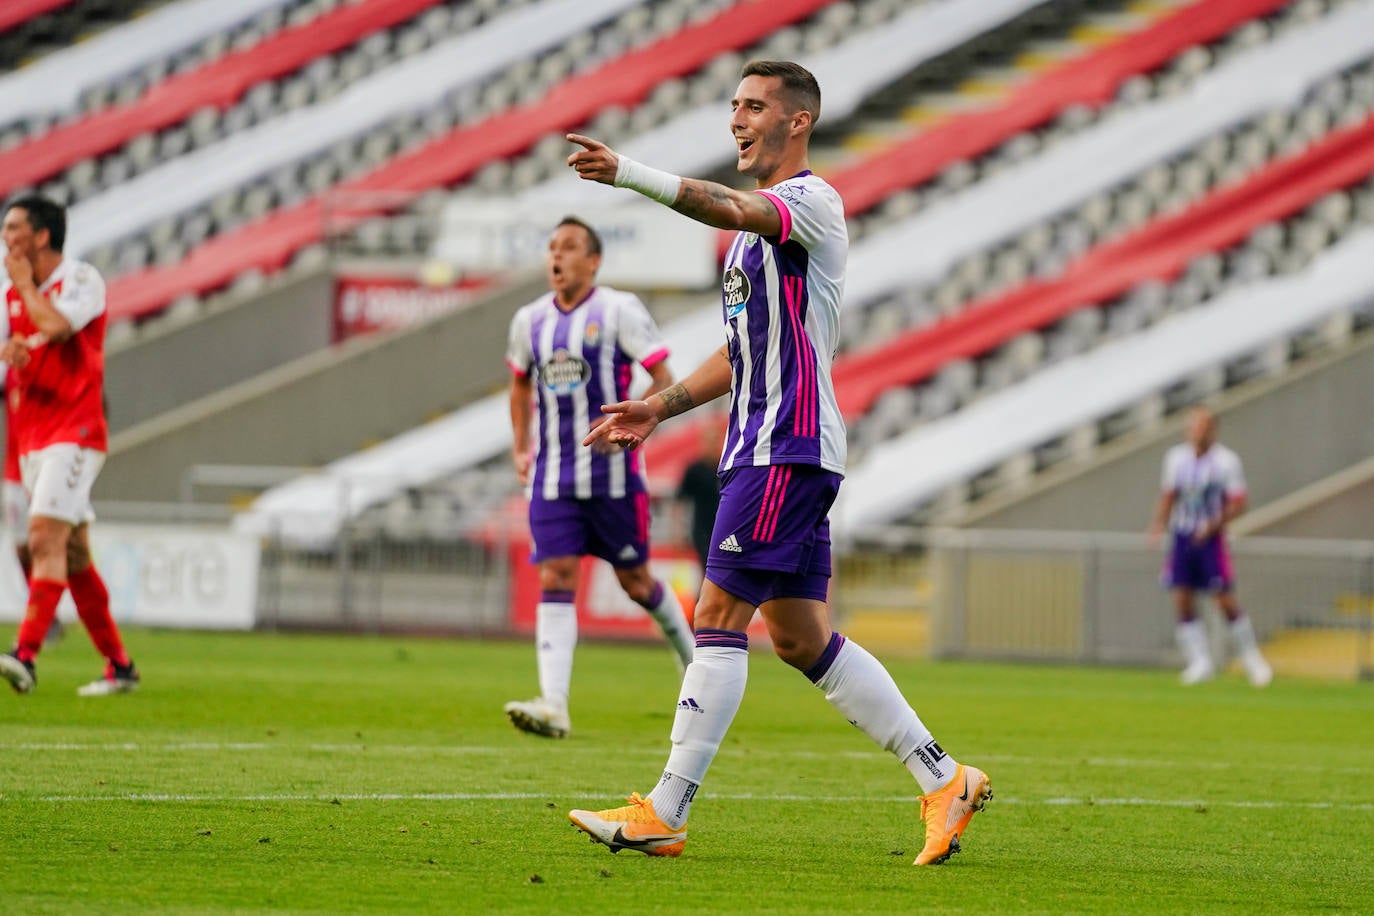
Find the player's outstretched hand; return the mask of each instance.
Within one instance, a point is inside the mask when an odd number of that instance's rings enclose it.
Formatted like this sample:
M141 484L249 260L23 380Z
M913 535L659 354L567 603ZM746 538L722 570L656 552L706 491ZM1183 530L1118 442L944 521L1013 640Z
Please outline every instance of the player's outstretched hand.
M594 426L583 440L583 445L596 448L603 441L631 450L639 447L658 425L659 419L652 407L643 399L603 405L601 409L606 419Z
M570 142L581 145L583 149L572 153L567 160L567 164L574 169L581 178L607 184L613 184L619 167L619 156L605 144L591 138L569 132L565 137Z

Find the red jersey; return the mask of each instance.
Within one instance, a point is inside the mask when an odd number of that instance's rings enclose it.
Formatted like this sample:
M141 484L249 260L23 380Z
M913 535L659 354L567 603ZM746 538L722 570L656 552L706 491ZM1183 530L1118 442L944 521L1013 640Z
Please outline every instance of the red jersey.
M107 426L103 408L104 342L106 319L104 280L90 264L65 257L40 289L71 324L75 332L63 342L49 341L34 325L23 300L6 279L4 293L11 333L28 339L31 357L25 367L11 367L7 395L20 455L27 454L57 443L70 443L104 452L107 448Z

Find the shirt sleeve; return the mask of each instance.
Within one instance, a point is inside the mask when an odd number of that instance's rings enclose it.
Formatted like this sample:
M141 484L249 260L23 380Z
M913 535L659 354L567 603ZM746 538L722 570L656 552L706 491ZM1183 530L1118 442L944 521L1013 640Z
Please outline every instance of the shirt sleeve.
M74 331L79 331L104 312L106 307L104 280L92 266L79 262L63 280L60 290L53 301L54 308L68 320Z
M1248 492L1242 464L1238 456L1233 453L1228 453L1228 459L1225 464L1224 479L1225 492L1228 498L1237 498L1242 497Z
M619 345L626 354L646 369L650 369L668 357L669 350L661 332L643 303L634 295L626 294L620 307Z
M1177 479L1178 453L1176 449L1172 448L1166 452L1163 462L1160 487L1163 493L1172 492L1177 489Z
M809 250L817 247L833 232L835 221L844 222L843 209L838 197L830 187L822 183L809 183L804 176L790 179L756 192L770 200L778 210L782 224L779 236L770 240L779 246L793 239Z
M528 310L522 308L513 318L510 326L506 356L506 362L512 372L523 378L530 375L533 365L533 352L530 334L530 320Z

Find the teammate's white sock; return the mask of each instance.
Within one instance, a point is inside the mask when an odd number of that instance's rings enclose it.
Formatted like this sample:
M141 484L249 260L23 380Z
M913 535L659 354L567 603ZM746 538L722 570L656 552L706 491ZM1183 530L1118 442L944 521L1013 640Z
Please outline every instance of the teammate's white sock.
M1258 646L1254 630L1248 615L1243 614L1228 623L1228 628L1233 645L1237 654L1243 657L1251 654L1258 653Z
M658 625L669 643L676 653L683 669L692 661L693 655L694 636L688 624L680 602L674 592L660 580L656 580L648 602L643 605Z
M827 699L853 724L861 729L876 743L893 753L912 773L925 793L935 792L950 782L957 769L957 762L941 749L882 664L859 645L834 632L824 654L805 673L825 694Z
M697 632L694 656L684 675L671 736L673 745L665 769L665 776L649 795L655 811L668 826L675 828L686 822L693 794L702 781L742 701L747 679L748 659L746 633L732 631L703 629Z
M542 698L560 710L566 711L568 706L573 659L578 634L576 612L570 592L546 592L536 610L536 637L538 676Z
M1229 623L1228 627L1235 651L1245 669L1250 682L1257 687L1267 686L1271 682L1273 675L1272 669L1260 650L1249 615L1243 614Z
M1202 671L1212 669L1212 662L1208 638L1205 626L1200 619L1196 618L1190 621L1178 623L1176 627L1176 640L1183 654L1188 668Z

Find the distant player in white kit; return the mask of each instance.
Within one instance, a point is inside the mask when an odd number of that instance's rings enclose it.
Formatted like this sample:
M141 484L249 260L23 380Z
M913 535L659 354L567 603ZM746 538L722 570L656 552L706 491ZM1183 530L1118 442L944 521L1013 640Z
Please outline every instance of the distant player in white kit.
M935 740L883 666L871 654L831 629L827 597L831 570L828 516L844 471L846 435L829 376L838 334L848 241L843 205L835 189L808 169L809 138L820 111L820 90L811 72L792 62L758 61L745 66L728 123L737 148L737 170L755 179L758 191L748 192L660 172L621 156L595 140L570 134L569 139L582 146L568 161L582 178L637 191L707 225L740 231L727 253L721 292L726 344L682 382L647 399L604 407L610 419L587 435L588 445L609 441L634 449L664 420L729 393L731 412L720 468L722 487L702 592L696 608L696 654L684 677L671 735L672 747L661 779L647 798L632 794L626 807L601 811L573 810L569 818L598 843L658 856L679 856L686 844L688 809L743 700L748 664L746 626L758 609L779 657L808 677L843 715L909 769L921 787L926 840L916 865L941 863L957 850L970 819L992 794L984 772L956 762Z
M533 700L509 702L504 710L516 728L548 737L564 737L570 732L569 699L573 655L577 639L575 598L581 557L591 554L610 562L625 592L653 617L684 666L692 659L692 635L675 592L649 572L649 509L647 488L638 455L608 446L594 451L580 446L588 424L600 420L602 405L628 398L633 366L638 362L651 376L650 395L674 381L665 361L669 351L647 310L635 295L594 284L603 248L595 229L575 217L565 217L551 235L546 262L551 291L518 311L512 321L506 358L512 373L510 393L514 464L521 483L527 486L534 563L539 565L542 594L536 613L537 661L541 695ZM538 401L538 417L531 444L532 403Z
M1187 663L1180 678L1187 685L1213 678L1215 671L1205 626L1196 613L1195 592L1212 592L1226 617L1234 648L1252 684L1262 688L1272 680L1272 671L1259 649L1250 619L1239 607L1234 594L1234 576L1225 538L1225 526L1245 510L1247 496L1242 464L1235 452L1215 442L1217 422L1212 411L1198 406L1188 416L1187 441L1172 447L1164 457L1161 492L1150 529L1152 538L1158 539L1167 528L1171 535L1171 547L1164 570L1164 584L1171 590L1178 617L1175 637Z

